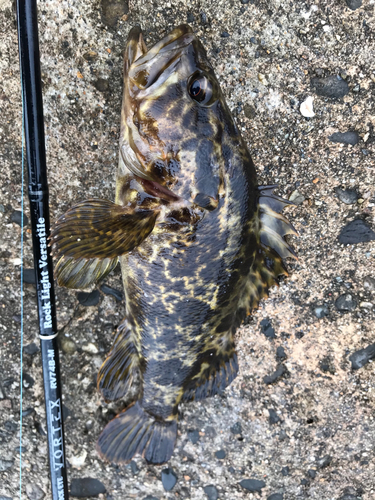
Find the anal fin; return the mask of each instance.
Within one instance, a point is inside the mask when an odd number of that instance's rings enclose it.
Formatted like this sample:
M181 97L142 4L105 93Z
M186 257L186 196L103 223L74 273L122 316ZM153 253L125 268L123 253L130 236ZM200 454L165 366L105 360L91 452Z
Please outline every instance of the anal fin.
M119 327L111 350L99 371L97 379L97 387L106 402L115 401L127 394L135 380L140 377L142 361L138 339L137 339L125 320Z
M192 377L186 387L181 402L198 401L222 392L234 379L237 375L238 371L238 362L236 353L234 351L228 359L221 359L213 354L210 358L210 363L202 362L200 372L197 377Z
M82 258L76 259L64 256L60 258L55 266L54 271L58 284L61 286L74 289L87 289L94 285L104 278L116 267L119 258L93 259L86 259Z

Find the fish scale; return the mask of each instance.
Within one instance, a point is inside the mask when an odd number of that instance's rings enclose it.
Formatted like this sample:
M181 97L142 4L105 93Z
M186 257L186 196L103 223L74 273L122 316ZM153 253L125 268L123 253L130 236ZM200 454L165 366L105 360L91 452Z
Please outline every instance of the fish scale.
M125 295L125 317L117 332L111 350L98 373L98 389L107 403L124 397L126 409L107 425L99 438L97 448L103 458L116 463L127 463L138 452L150 463L165 463L172 455L177 435L178 406L182 402L202 399L222 392L236 376L239 369L234 340L235 330L277 281L278 275L287 274L282 258L296 257L284 236L297 233L280 211L289 203L273 194L275 186L258 186L254 166L248 150L232 118L204 49L190 27L183 25L174 30L147 52L139 27L133 28L129 35L124 58L124 93L121 118L120 150L115 203L104 200L88 200L78 203L56 222L51 234L51 244L57 260L56 277L61 286L88 288L106 276L120 259Z

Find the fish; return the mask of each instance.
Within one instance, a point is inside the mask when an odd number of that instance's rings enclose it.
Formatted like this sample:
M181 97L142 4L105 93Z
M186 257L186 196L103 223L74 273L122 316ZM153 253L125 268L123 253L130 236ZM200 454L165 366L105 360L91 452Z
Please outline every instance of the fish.
M297 256L287 241L287 235L298 235L291 223L281 214L282 208L292 203L274 194L277 185L259 186L254 165L247 146L231 114L203 45L188 25L180 25L147 50L140 26L133 27L129 34L124 54L124 81L115 201L90 199L79 202L57 220L51 230L50 243L56 261L55 274L59 285L76 289L88 289L107 276L120 260L125 296L125 317L116 332L112 347L98 373L98 389L105 402L126 399L126 408L106 425L97 442L97 450L102 458L116 464L127 464L136 454L140 454L151 464L163 464L171 458L177 438L179 405L219 394L233 381L239 370L234 338L236 330L283 274L287 276L286 260Z

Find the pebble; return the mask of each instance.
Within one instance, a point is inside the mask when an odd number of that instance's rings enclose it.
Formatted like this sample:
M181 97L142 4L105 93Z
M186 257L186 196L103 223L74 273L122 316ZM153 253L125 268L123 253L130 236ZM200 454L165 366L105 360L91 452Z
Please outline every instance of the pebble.
M127 0L101 0L101 7L102 15L101 17L102 23L109 27L114 28L117 24L117 23L123 16L129 12L128 4Z
M22 417L24 418L34 413L35 411L33 407L30 407L24 410L22 410Z
M283 500L284 497L283 494L279 493L275 493L271 494L271 495L267 497L267 500Z
M95 344L90 342L91 343L89 343L82 345L82 350L90 354L96 354L100 351L99 350Z
M276 351L276 359L281 361L286 359L287 357L287 356L283 347L281 346L279 346Z
M353 11L361 7L362 5L362 0L346 0L346 3L349 9L353 10Z
M14 460L5 460L0 458L0 472L3 472L9 469L13 466L14 462Z
M349 93L349 88L348 83L339 76L332 75L324 78L311 78L311 85L317 95L325 97L334 98L339 98L343 97Z
M155 497L150 495L148 495L143 499L146 500L157 500L159 499Z
M336 372L335 367L333 363L333 361L329 356L325 356L320 360L319 365L320 370L326 373L329 373L333 375Z
M187 15L187 23L190 24L195 22L195 17L190 11Z
M367 223L360 219L356 219L347 224L342 230L338 237L339 242L343 244L354 244L371 241L375 240L375 233Z
M349 144L354 146L355 145L359 142L359 136L357 132L353 131L349 131L341 133L339 132L333 134L329 136L329 140L332 142L336 143Z
M241 435L242 433L242 426L240 422L236 422L233 426L230 427L230 431L235 435Z
M355 190L350 189L346 189L344 190L338 187L335 190L336 194L339 199L339 200L348 205L350 205L356 203L358 199L358 195Z
M328 454L323 457L316 460L318 469L319 468L322 469L329 466L330 465L332 461L332 457Z
M0 500L13 500L12 498L7 496L1 495L0 496Z
M194 429L189 429L187 435L188 439L194 444L196 444L198 441L200 436L199 435L199 431Z
M133 460L132 459L129 465L130 465L131 472L132 470L133 475L137 475L139 472L138 466L137 465L135 461Z
M37 484L33 483L30 483L26 485L26 494L29 500L41 500L45 497L45 493Z
M241 2L244 6L245 5L249 3L249 0L241 0Z
M80 304L87 307L90 306L94 306L98 304L100 298L100 294L99 290L92 290L94 291L88 293L86 292L78 292L77 294L77 298Z
M335 303L335 307L340 311L348 311L350 312L355 310L357 306L357 303L355 299L354 300L351 294L342 294L336 299Z
M375 344L371 344L365 348L359 350L355 352L351 355L349 357L349 361L350 359L352 365L352 369L356 370L361 368L371 360L375 359Z
M369 276L367 276L364 278L364 282L363 285L366 290L371 291L375 291L375 279Z
M70 355L75 353L77 349L77 347L73 340L65 336L59 336L59 340L60 346L63 352Z
M263 377L263 380L265 384L269 385L274 383L279 380L282 376L288 372L286 367L284 364L280 364L275 371L271 375Z
M220 459L224 459L226 456L226 454L224 450L219 450L215 452L215 454L216 458Z
M286 466L281 469L281 473L284 477L289 475L290 471L290 468L287 466Z
M201 24L205 25L206 23L207 25L207 16L205 12L201 12L200 14Z
M218 500L218 491L214 485L209 485L204 487L204 491L207 496L208 500Z
M23 386L25 389L29 389L33 387L35 383L35 381L28 373L24 372L23 373Z
M317 472L316 474L316 470L312 469L308 469L307 473L308 475L311 479L315 479Z
M70 495L73 497L83 498L90 497L96 497L100 494L106 493L106 489L103 483L97 479L93 478L75 478L71 480Z
M22 212L18 210L16 210L11 214L10 219L11 223L15 223L20 226L21 226L22 220ZM28 218L25 213L24 215L23 213L23 225L24 227L29 223Z
M177 481L177 477L172 468L167 468L162 470L162 478L161 476L163 486L166 492L172 490L175 485Z
M263 319L260 323L262 333L268 338L272 338L272 339L276 338L275 332L273 328L269 319Z
M36 284L35 273L35 272L34 268L24 268L23 271L23 279L24 283L31 284Z
M93 84L96 89L101 92L106 92L109 88L109 83L107 79L99 78L93 83Z
M320 319L328 315L329 314L329 310L327 306L319 306L314 309L314 313L317 318Z
M268 409L269 415L269 423L272 425L279 423L281 420L277 413L274 409Z
M301 205L305 200L305 198L298 190L294 190L289 197L289 201L290 201L297 205Z
M313 110L313 98L309 95L300 105L300 112L304 117L311 118L315 116L315 114Z
M101 291L105 294L113 296L117 301L121 301L124 300L124 294L120 291L116 289L112 288L107 285L103 284L100 288Z
M35 343L31 343L29 344L24 346L23 349L23 353L32 356L39 352L40 349L39 348Z
M228 38L230 36L228 32L225 31L221 33L221 37L224 38Z
M260 492L262 491L260 490L266 486L265 482L261 480L251 479L246 479L239 482L240 486L245 489L251 492Z

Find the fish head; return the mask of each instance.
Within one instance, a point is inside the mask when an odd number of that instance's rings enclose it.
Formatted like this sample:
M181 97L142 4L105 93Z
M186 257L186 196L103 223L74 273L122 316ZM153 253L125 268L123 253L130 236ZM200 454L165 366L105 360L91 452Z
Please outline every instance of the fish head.
M180 25L147 51L140 27L133 28L129 35L124 58L124 93L120 150L123 163L141 182L146 190L157 192L166 199L183 199L204 209L211 210L216 209L224 181L225 157L222 146L223 133L240 136L226 104L218 82L203 46L188 25Z

